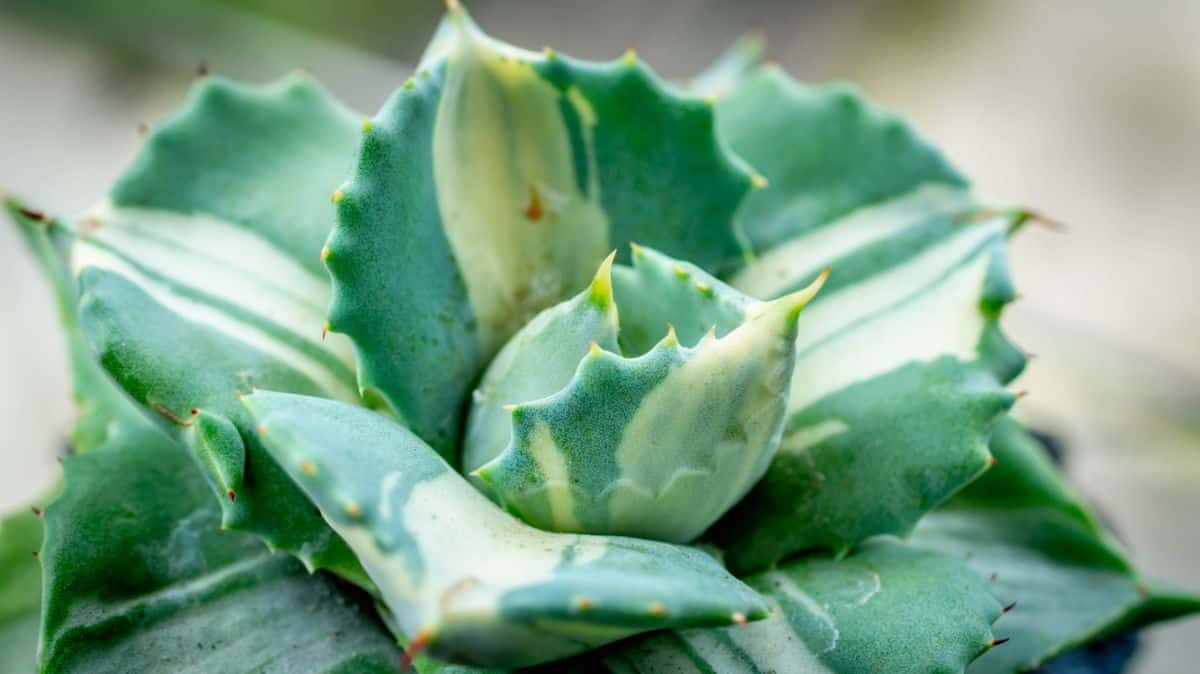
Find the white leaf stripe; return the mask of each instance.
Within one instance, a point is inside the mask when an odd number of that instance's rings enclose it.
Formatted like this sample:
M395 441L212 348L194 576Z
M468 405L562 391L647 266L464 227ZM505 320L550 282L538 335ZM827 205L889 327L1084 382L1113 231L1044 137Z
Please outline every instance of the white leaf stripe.
M287 307L265 316L247 307L247 302L233 303L227 295L216 295L178 280L143 263L133 255L142 250L117 252L93 234L91 239L81 236L73 243L71 252L73 271L77 274L89 267L104 269L121 275L147 292L158 302L183 318L220 331L289 365L336 398L354 402L358 400L352 359L348 364L344 356L321 344L319 332L322 315L293 300ZM241 295L249 296L260 292L260 286L247 279L241 287ZM178 269L196 263L180 253ZM217 264L218 269L208 272L213 277L220 276L227 268ZM261 268L267 268L277 260L267 258ZM214 284L227 291L232 290L228 285ZM308 335L310 330L317 333L315 339Z
M766 298L778 295L787 287L797 286L797 281L810 279L835 260L867 247L887 240L932 217L950 215L970 210L977 205L975 197L966 191L942 185L931 184L922 186L904 195L879 204L861 208L771 249L745 268L731 280L731 285L754 297Z
M949 355L966 362L975 362L988 320L978 306L990 264L988 249L1005 236L1003 225L998 222L986 227L973 227L907 264L859 285L852 286L809 309L798 339L798 354L788 408L796 411L834 392L894 370L909 362L926 361Z

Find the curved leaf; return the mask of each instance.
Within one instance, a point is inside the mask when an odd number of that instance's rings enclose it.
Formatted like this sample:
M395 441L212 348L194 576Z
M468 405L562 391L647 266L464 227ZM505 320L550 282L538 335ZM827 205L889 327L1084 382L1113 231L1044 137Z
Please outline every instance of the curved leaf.
M1000 309L1015 296L1007 272L1005 245L1011 218L983 209L971 195L951 188L926 186L904 197L854 213L775 249L732 280L736 287L759 296L776 296L810 280L823 266L833 269L828 284L807 310L797 346L797 358L782 444L764 479L713 532L713 538L729 551L729 564L741 571L759 569L795 550L824 546L843 552L858 541L879 533L908 534L920 517L984 471L990 460L986 443L993 420L1016 400L1002 385L1020 372L1025 357L998 330Z
M117 433L107 445L66 460L63 494L45 511L46 538L43 550L45 585L41 671L86 673L259 671L266 672L392 672L400 653L368 605L345 594L329 575L309 575L300 563L286 555L269 553L254 536L220 530L220 513L197 469L177 444L154 430Z
M586 63L548 52L542 56L499 43L481 33L461 8L452 8L415 78L398 90L369 125L352 179L335 194L339 222L329 240L326 262L334 279L335 299L330 314L331 327L350 336L357 349L361 385L387 402L398 417L442 454L452 460L461 407L473 381L500 346L535 314L582 289L607 251L637 240L718 271L738 265L744 252L733 225L733 214L752 184L751 176L718 139L711 106L701 99L670 90L634 57L607 64Z
M1016 422L1007 417L998 423L991 444L997 465L938 511L925 519L912 538L915 544L963 557L982 574L992 574L995 593L1005 602L1016 602L1015 608L996 624L997 633L1010 638L1009 643L982 658L972 668L971 673L1014 672L1032 668L1069 649L1109 634L1200 611L1200 598L1146 583L1133 569L1110 535L1089 515L1075 494L1065 485L1040 444Z
M81 330L77 314L77 281L70 268L68 250L73 238L62 224L24 206L14 198L4 198L4 206L51 285L61 326L65 334L77 414L72 426L70 441L73 451L86 452L105 443L117 426L149 428L150 422L140 408L116 386L96 361L91 348Z
M37 556L42 540L42 523L35 512L25 511L0 517L0 671L16 674L34 672L37 646L41 589L41 572Z
M647 353L631 359L593 345L564 389L540 400L522 401L510 408L512 430L510 444L494 460L473 472L505 507L533 525L546 530L628 535L677 542L693 540L735 503L761 477L778 446L794 356L797 316L823 283L823 277L809 287L772 302L750 302L735 309L743 313L739 326L718 338L714 328L691 348L681 345L673 328ZM716 291L688 275L671 274L663 282L666 293L648 292L650 298L689 294L692 302L716 307L723 304ZM689 308L681 301L668 315ZM737 294L731 289L721 287L722 296ZM635 307L641 298L625 296ZM584 301L587 291L570 303ZM649 254L644 248L634 258Z
M918 137L900 117L866 103L855 89L847 85L803 86L793 81L780 69L771 65L738 80L728 95L722 95L716 103L718 130L735 151L758 169L769 181L768 187L752 194L739 212L738 221L758 253L815 230L858 209L904 195L927 182L963 188L967 183L930 144Z
M343 338L321 339L329 287L319 262L319 251L333 219L333 208L323 196L344 172L359 136L358 123L305 76L293 76L263 87L248 87L209 77L195 87L185 107L150 136L143 151L106 200L75 221L68 255L80 282L80 323L101 364L133 399L154 411L164 426L191 444L222 506L225 526L259 534L272 545L294 553L311 567L327 568L366 584L352 554L308 506L303 496L258 444L234 392L264 385L358 402L352 350Z
M774 613L766 620L747 626L662 633L622 644L602 654L607 670L616 673L661 674L766 674L771 672L805 674L855 674L861 672L887 672L891 674L960 674L970 662L995 644L990 627L1002 610L983 580L957 558L915 548L893 540L871 540L844 559L814 557L790 561L776 569L749 577L746 581L770 599Z
M727 574L717 561L697 550L644 540L547 533L531 528L499 511L412 433L376 413L328 400L260 391L243 399L258 421L265 443L341 535L353 546L394 616L398 628L437 657L480 666L518 667L563 657L635 633L658 628L726 624L764 617L766 610L757 594Z

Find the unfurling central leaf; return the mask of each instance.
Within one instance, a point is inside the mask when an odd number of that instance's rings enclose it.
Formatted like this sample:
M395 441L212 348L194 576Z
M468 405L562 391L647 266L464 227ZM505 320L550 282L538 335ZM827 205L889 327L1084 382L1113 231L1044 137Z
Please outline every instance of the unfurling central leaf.
M797 315L824 282L824 275L808 287L770 302L754 301L699 270L649 249L635 247L633 268L619 268L618 296L614 299L610 256L589 288L570 300L543 313L513 338L487 372L476 394L468 430L464 464L498 502L531 524L552 531L620 534L677 542L692 541L744 495L764 473L780 442L795 356ZM656 325L663 337L645 352L639 346ZM686 340L682 345L672 319L687 327ZM632 338L617 340L628 323ZM619 340L633 357L622 355Z

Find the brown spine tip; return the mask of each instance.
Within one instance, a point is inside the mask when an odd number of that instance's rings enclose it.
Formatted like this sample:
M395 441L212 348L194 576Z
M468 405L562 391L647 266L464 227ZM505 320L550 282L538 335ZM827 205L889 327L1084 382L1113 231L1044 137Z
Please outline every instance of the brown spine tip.
M1001 609L1002 614L1006 614L1010 612L1017 605L1017 601L1014 601L1003 607Z
M205 60L201 60L197 66L195 72L195 78L203 78L209 75L209 66Z
M1008 642L1012 637L1005 637L1000 639L995 639L990 643L989 647L993 648Z
M261 435L266 435L268 432L268 427L264 424L260 424L255 427L256 434Z
M137 133L141 136L146 136L149 132L149 125L145 122L139 122L137 126Z
M993 572L988 578L989 582L994 582L998 580L998 574L997 572Z
M46 219L45 212L34 210L20 206L17 211L26 218L40 222L44 222Z
M402 671L406 671L412 666L414 659L432 643L433 637L433 633L428 629L423 629L418 632L402 655L400 665Z
M987 467L990 468L994 466L996 464L996 460L994 456L989 456L987 460Z
M45 512L41 509L37 507L32 507L31 510L34 515L38 517L42 517L44 513Z
M40 552L38 551L34 551L33 550L32 555L35 559L40 559Z
M234 490L231 489L227 491L227 496L229 500L231 503L235 502L236 498L236 494Z
M543 215L543 208L539 191L536 186L531 184L529 187L529 204L524 213L525 217L529 220L534 221L540 220Z

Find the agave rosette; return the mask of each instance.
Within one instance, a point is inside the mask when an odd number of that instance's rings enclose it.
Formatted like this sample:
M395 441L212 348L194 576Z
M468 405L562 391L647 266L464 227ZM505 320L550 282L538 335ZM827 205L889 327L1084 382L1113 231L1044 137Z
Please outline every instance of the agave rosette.
M1025 356L998 328L1003 307L1015 297L1004 256L1026 213L979 200L962 176L896 117L872 107L850 88L801 86L742 46L685 88L664 83L632 54L606 64L520 50L485 36L461 8L452 7L414 75L368 120L346 111L304 75L256 88L209 77L198 83L182 111L160 126L107 198L77 219L48 219L8 199L7 206L56 286L83 409L60 493L45 513L42 601L5 579L0 589L15 596L0 639L23 643L38 624L42 671L134 671L172 662L172 671L390 671L404 643L422 672L454 667L747 672L962 671L980 656L979 671L1018 671L1099 635L1196 610L1196 599L1144 584L1007 412ZM37 537L28 517L4 523L27 545ZM1051 612L1046 597L1078 596L1072 610ZM0 561L36 574L33 560Z

